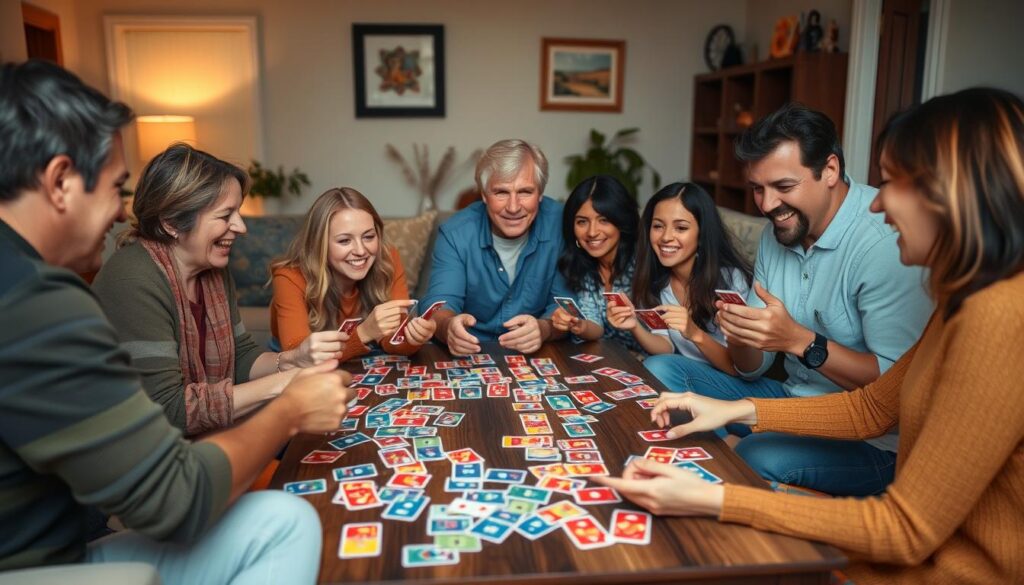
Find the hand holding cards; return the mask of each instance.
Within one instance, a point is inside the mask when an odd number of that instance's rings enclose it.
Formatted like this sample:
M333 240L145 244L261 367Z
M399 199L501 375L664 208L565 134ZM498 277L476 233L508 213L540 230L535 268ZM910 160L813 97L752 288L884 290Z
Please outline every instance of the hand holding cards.
M719 299L728 304L746 305L745 299L737 291L724 289L716 289L715 292Z
M636 318L646 327L653 332L656 331L668 330L669 326L664 320L662 316L662 312L654 309L636 309L635 312Z

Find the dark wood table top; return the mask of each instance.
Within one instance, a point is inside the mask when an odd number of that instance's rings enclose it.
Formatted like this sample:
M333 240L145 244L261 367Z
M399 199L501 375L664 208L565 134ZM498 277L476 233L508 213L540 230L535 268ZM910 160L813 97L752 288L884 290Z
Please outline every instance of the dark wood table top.
M353 446L335 464L321 465L299 464L299 460L312 449L331 449L326 442L341 435L300 435L291 442L270 486L279 490L285 482L318 478L328 479L328 493L304 496L318 509L324 530L321 583L421 583L440 584L601 583L827 583L829 570L845 565L845 558L833 547L703 518L654 517L650 546L619 544L587 551L578 550L560 529L532 542L514 533L501 544L484 543L481 553L463 553L458 565L404 569L399 560L403 544L431 544L434 538L426 534L428 509L414 523L380 520L381 507L353 512L330 502L338 486L331 476L332 468L374 462L381 474L374 480L382 487L392 473L381 465L374 442ZM526 469L523 449L503 449L501 443L502 435L526 435L512 406L513 398L486 398L481 399L430 402L467 415L458 427L438 429L445 451L471 446L486 459L486 467ZM637 436L637 430L652 429L648 414L632 398L618 402L604 397L603 392L624 388L619 382L599 375L597 384L569 385L570 390L592 389L617 407L596 416L594 438L612 475L620 475L628 455L642 455L650 445ZM556 364L562 376L583 375L606 365L639 375L658 392L666 389L635 359L618 344L603 342L576 344L562 341L548 344L528 358L549 357ZM734 452L711 432L652 445L674 447L701 446L714 457L699 463L727 482L768 487ZM380 557L343 560L338 558L339 539L344 523L383 522L383 549ZM431 505L448 503L460 494L444 492L444 480L451 473L448 460L426 463L433 477L426 491ZM426 364L432 373L434 362L454 359L443 348L429 344L412 357L412 364ZM614 508L641 509L627 502L585 507L606 528ZM506 375L505 350L495 343L483 346ZM569 438L550 407L544 402L555 440ZM605 356L598 362L590 365L568 358L581 352ZM374 406L385 399L373 393L360 403ZM357 360L344 366L354 372L363 371ZM394 383L400 373L392 370L385 382ZM573 498L554 493L551 502ZM537 481L530 475L525 483L531 485Z

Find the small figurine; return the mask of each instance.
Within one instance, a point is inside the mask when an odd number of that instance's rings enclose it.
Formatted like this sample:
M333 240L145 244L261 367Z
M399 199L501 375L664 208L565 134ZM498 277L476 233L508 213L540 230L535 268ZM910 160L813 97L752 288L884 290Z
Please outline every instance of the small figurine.
M821 45L823 36L823 32L820 23L820 13L816 10L811 10L807 17L806 27L801 37L800 49L803 51L815 52L821 50Z
M821 42L822 50L827 53L834 53L839 51L838 43L839 37L839 31L837 23L835 19L830 19L825 36Z

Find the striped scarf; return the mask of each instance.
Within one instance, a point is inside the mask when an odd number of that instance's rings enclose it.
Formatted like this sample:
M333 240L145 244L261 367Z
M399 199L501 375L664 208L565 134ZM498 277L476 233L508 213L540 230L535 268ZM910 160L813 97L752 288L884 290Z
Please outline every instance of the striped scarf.
M197 276L197 285L202 287L207 325L206 345L200 349L199 330L192 313L182 280L169 245L140 238L140 242L158 267L164 272L174 297L178 320L178 352L185 396L186 422L185 435L189 436L229 427L233 421L234 337L229 303L226 296L222 270L207 269ZM205 355L205 367L200 352Z

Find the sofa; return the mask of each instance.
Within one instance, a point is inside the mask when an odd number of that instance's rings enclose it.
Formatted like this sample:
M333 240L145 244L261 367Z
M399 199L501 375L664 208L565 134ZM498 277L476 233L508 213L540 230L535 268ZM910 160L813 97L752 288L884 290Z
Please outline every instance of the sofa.
M248 233L237 241L232 248L229 268L235 281L239 297L239 307L245 327L259 346L268 347L271 338L269 308L272 292L269 286L269 265L273 259L283 254L300 227L304 216L289 215L246 217ZM450 217L453 211L432 211L410 218L384 218L385 239L397 247L407 275L409 290L413 298L423 298L429 283L433 247L438 225ZM753 263L761 233L768 220L719 207L723 220L734 237L739 252Z

